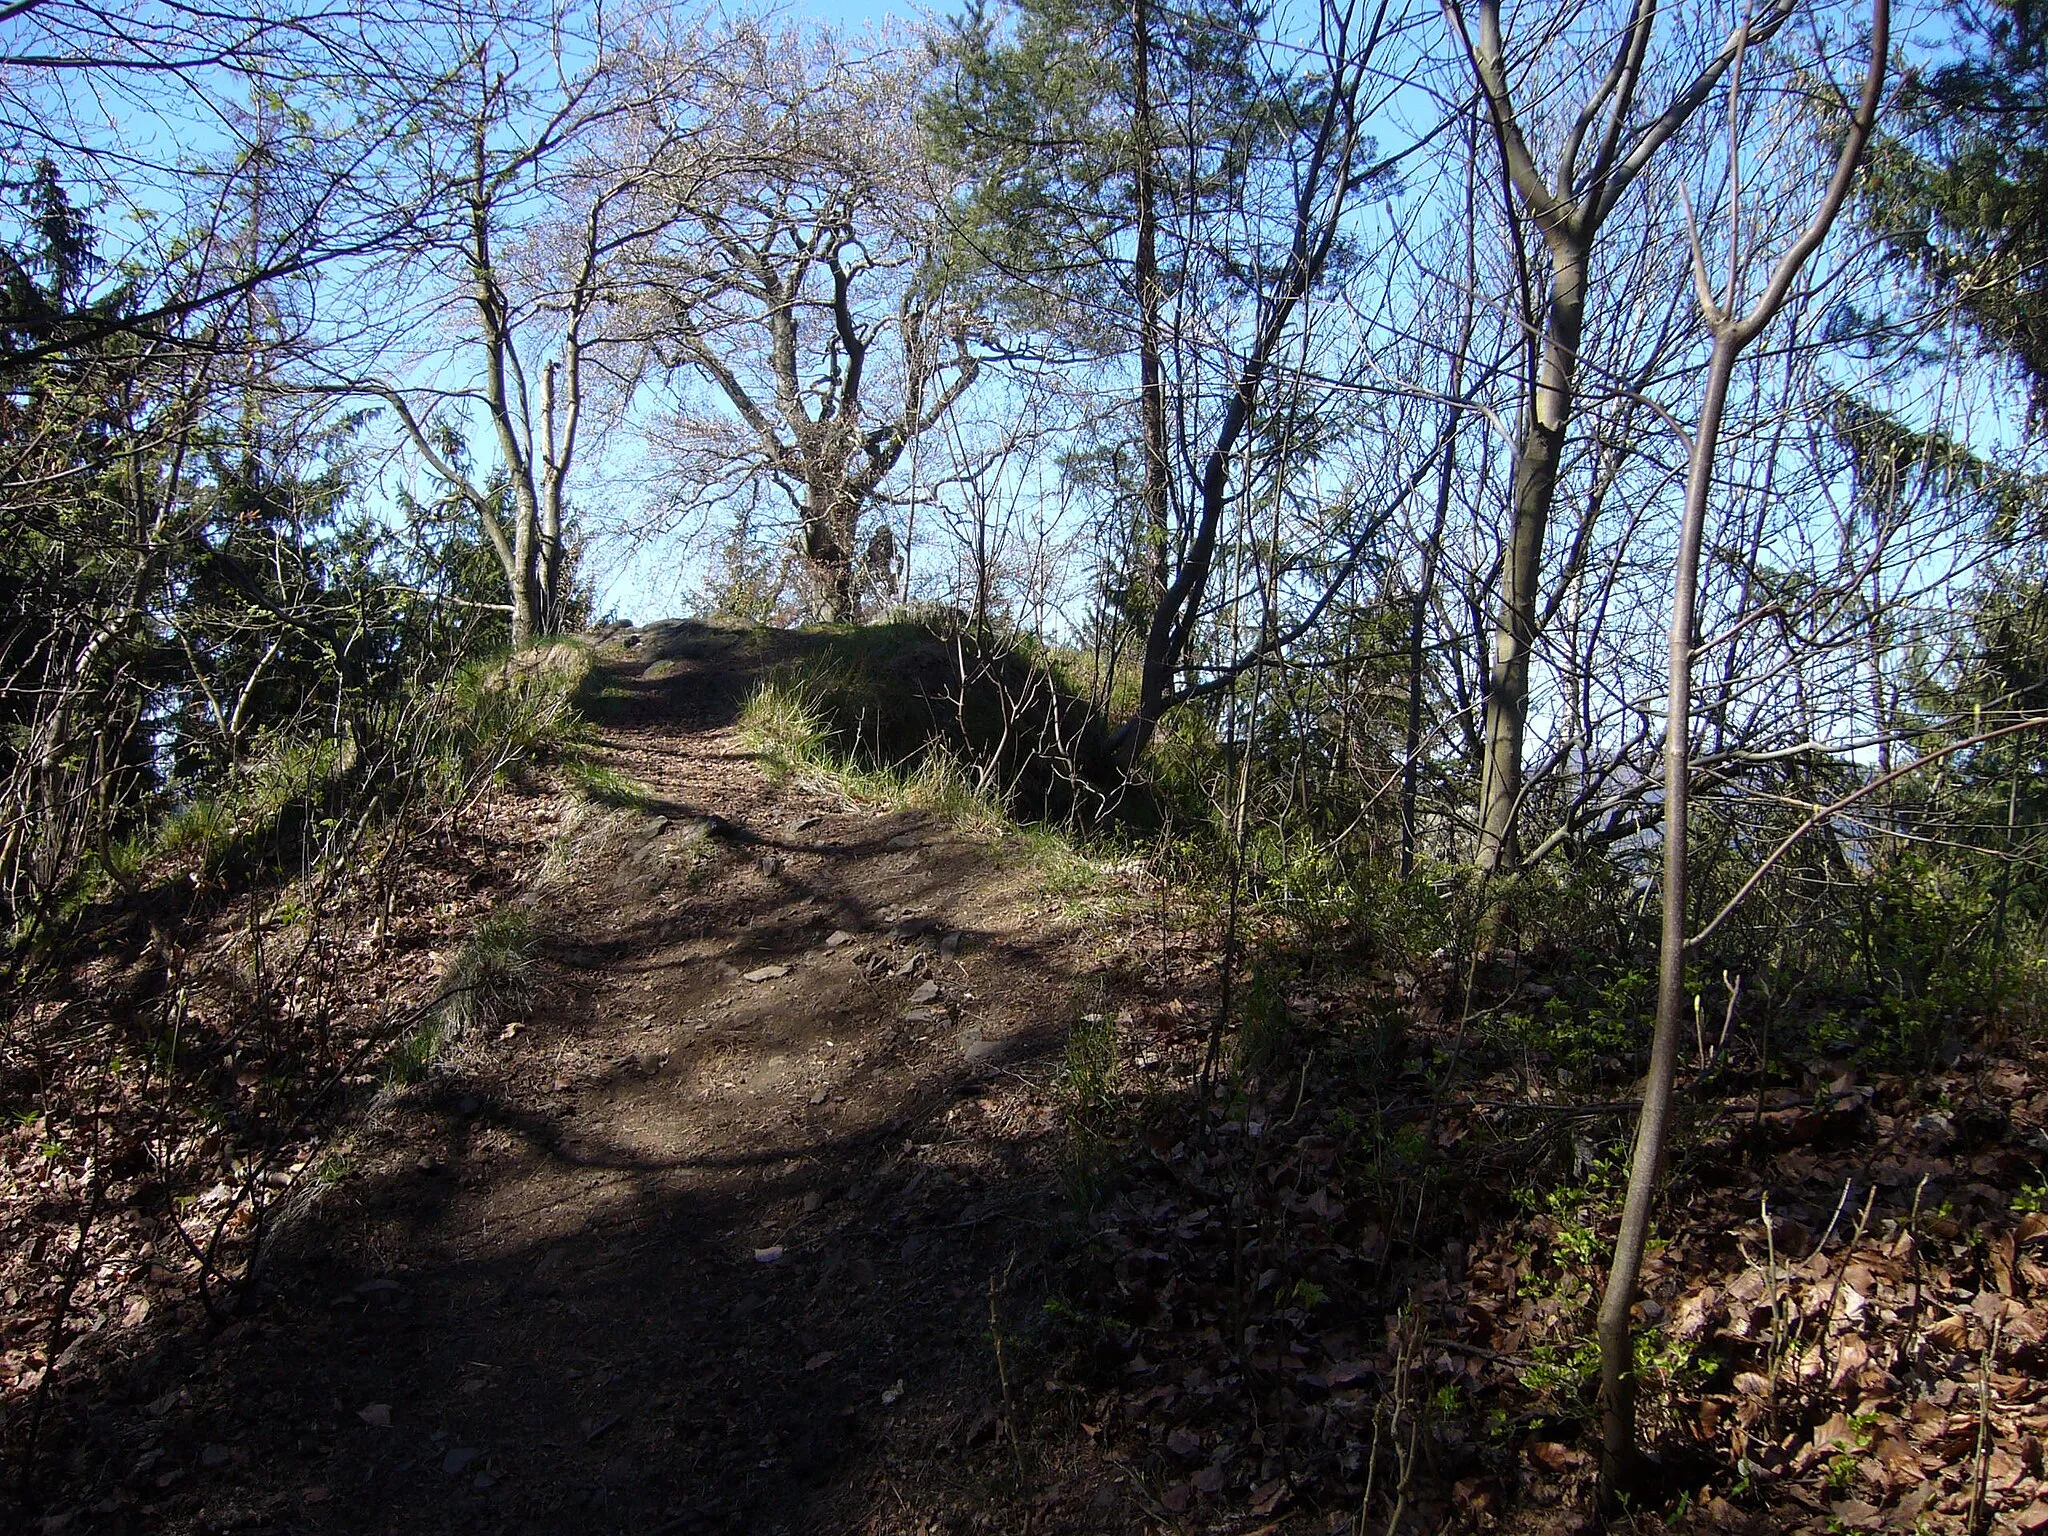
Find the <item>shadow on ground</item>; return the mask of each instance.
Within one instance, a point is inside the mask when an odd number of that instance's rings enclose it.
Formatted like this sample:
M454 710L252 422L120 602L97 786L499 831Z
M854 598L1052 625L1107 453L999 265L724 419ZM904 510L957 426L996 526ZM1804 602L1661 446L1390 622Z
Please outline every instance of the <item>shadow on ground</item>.
M279 1244L249 1311L222 1334L170 1333L50 1414L40 1518L48 1531L682 1532L1022 1528L1022 1461L1004 1439L1006 1397L1029 1367L1044 1274L1072 1221L1058 1193L1053 1073L1068 1021L1109 985L1089 948L1048 913L1027 867L912 812L878 813L827 790L768 783L728 727L760 672L803 656L805 637L672 624L608 635L594 682L607 764L648 786L645 804L608 808L535 795L531 810L562 828L550 869L527 887L544 946L538 984L523 1015L494 1038L464 1041L423 1085L385 1096L329 1159L326 1190ZM1087 1529L1119 1529L1142 1511L1114 1499L1088 1506Z

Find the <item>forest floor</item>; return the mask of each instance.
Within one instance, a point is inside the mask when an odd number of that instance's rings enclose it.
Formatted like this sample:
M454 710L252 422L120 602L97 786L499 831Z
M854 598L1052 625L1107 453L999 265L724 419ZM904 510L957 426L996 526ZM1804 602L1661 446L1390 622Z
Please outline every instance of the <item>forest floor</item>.
M802 639L674 624L611 635L600 650L599 776L579 794L539 777L503 789L459 900L418 911L412 968L491 901L522 904L539 935L531 989L510 1017L451 1048L415 1085L383 1089L325 1150L318 1196L282 1229L251 1305L210 1327L151 1258L104 1266L42 1427L40 1526L45 1532L869 1532L1557 1533L1595 1529L1590 1330L1630 1122L1626 1075L1589 1090L1486 1034L1477 1001L1548 989L1512 956L1472 966L1333 956L1250 998L1217 1094L1194 1088L1212 1034L1218 946L1135 871L1106 869L1092 910L1063 903L1019 840L764 770L734 726L746 690L802 651ZM1644 1306L1645 1425L1666 1471L1619 1523L1643 1530L2048 1530L2046 1071L2025 1039L1948 1041L1924 1072L1845 1059L1781 1062L1703 1024Z

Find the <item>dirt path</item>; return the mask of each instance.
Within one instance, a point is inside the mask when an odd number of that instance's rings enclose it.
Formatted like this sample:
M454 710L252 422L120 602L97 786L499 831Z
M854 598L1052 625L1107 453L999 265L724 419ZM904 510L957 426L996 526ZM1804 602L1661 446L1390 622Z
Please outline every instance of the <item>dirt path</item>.
M1095 961L1047 912L1026 869L915 813L879 814L831 794L770 783L731 729L739 696L772 655L697 626L663 626L613 639L604 655L615 720L601 732L606 762L651 789L653 803L602 809L537 798L535 816L564 823L563 855L533 903L543 940L538 990L516 1029L465 1049L356 1137L346 1171L273 1274L278 1293L227 1337L159 1360L145 1401L109 1404L94 1426L115 1490L69 1528L670 1533L953 1529L1022 1528L995 1428L1001 1397L990 1340L991 1293L1020 1254L1026 1270L1058 1222L1045 1081Z

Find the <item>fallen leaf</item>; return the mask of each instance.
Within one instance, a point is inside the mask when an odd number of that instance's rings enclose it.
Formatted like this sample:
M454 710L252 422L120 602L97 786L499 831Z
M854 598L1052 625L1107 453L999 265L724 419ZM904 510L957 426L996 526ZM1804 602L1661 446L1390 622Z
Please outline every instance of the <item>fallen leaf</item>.
M2037 1498L2032 1504L2012 1517L2015 1528L2029 1536L2048 1528L2048 1501Z
M2004 1297L2013 1295L2013 1274L2016 1246L2014 1233L2007 1231L1986 1234L1987 1257L1995 1290Z
M1837 1447L1854 1448L1857 1437L1856 1432L1843 1413L1837 1412L1832 1415L1813 1433L1812 1446L1816 1452L1823 1452Z
M1927 1329L1927 1337L1944 1349L1954 1350L1962 1348L1967 1339L1968 1327L1966 1319L1961 1314L1952 1314L1938 1320Z
M1985 1462L1984 1476L1986 1489L1996 1492L2002 1491L2015 1485L2025 1474L2025 1468L2019 1459L2001 1448L1992 1450Z
M1841 1340L1831 1381L1834 1388L1839 1390L1862 1370L1869 1360L1869 1350L1863 1338L1857 1335L1848 1335Z

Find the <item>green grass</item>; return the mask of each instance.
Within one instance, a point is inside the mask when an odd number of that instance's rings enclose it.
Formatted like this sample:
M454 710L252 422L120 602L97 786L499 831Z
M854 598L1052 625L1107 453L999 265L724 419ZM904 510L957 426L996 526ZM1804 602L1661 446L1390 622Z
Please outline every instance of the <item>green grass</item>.
M1064 1193L1073 1209L1086 1214L1104 1199L1117 1159L1110 1132L1115 1128L1118 1051L1114 1020L1107 1010L1080 1013L1069 1030L1057 1088L1064 1105L1069 1132L1059 1172ZM1089 1001L1106 1010L1106 995L1100 993Z
M536 945L532 918L524 908L507 906L490 913L444 965L440 977L441 1001L395 1046L384 1062L387 1083L403 1087L422 1082L453 1040L497 1025L526 997L530 988Z
M448 1033L457 1035L495 1024L526 994L533 968L536 940L531 916L524 908L507 906L488 915L444 968L441 981L445 997L437 1018Z
M794 638L804 656L771 674L749 709L752 731L769 766L802 767L825 750L837 761L867 768L907 768L941 755L953 759L960 779L1021 818L1058 823L1098 814L1110 799L1105 727L1070 681L1061 660L1025 637L948 631L906 621L806 631ZM952 786L928 781L911 792L950 799Z
M845 762L834 749L833 734L822 703L816 696L817 684L800 673L773 676L755 687L743 703L738 722L741 738L773 778L785 779L809 772L837 773Z
M605 808L650 811L655 810L657 802L651 789L639 781L606 765L587 758L570 758L564 765L563 775L572 790L591 803Z
M548 760L577 749L588 736L584 705L595 677L595 648L580 639L558 638L537 645L513 656L464 668L442 691L446 707L441 716L446 751L459 765L493 759L509 763Z
M813 672L800 672L772 677L756 687L743 704L739 724L742 738L772 777L827 785L864 802L893 809L929 812L969 829L999 836L1012 825L1004 808L974 784L967 769L943 745L933 744L909 764L871 764L844 750L818 694L826 687Z
M447 1034L438 1017L429 1018L401 1040L386 1061L386 1080L395 1086L408 1087L422 1082L446 1046Z
M176 808L160 821L145 853L138 847L123 856L131 878L151 858L192 865L204 876L217 875L254 847L279 840L297 812L308 814L325 803L339 786L347 769L346 755L336 740L277 738L265 742L240 773L212 794L196 798Z
M557 638L508 658L472 663L439 683L420 685L361 717L357 731L345 737L276 735L259 741L232 774L164 813L149 827L101 856L99 873L124 889L167 867L206 878L247 877L265 865L292 864L303 841L322 842L328 830L378 818L395 807L451 803L487 779L526 763L570 758L581 751L589 731L579 702L594 667L594 648L579 640Z
M1102 864L1088 856L1068 833L1043 823L1020 821L1007 806L976 781L977 775L943 744L930 744L917 759L905 765L867 764L845 753L816 692L822 685L814 671L771 675L744 700L739 722L742 739L773 778L795 780L875 807L931 814L1018 860L1031 872L1038 887L1073 912L1103 893L1106 877Z

